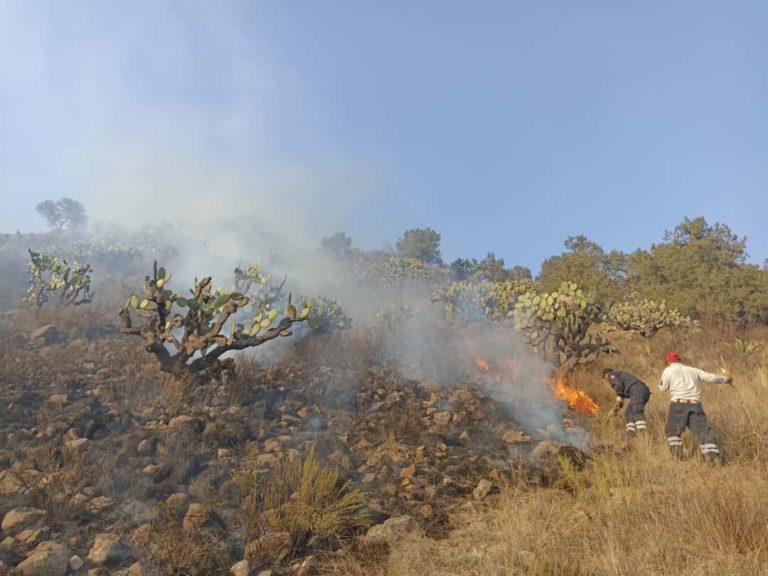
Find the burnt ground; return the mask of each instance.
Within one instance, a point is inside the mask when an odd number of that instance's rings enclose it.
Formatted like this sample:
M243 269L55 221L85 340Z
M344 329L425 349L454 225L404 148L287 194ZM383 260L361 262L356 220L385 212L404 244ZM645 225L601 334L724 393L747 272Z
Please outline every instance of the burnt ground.
M0 331L0 518L4 518L0 540L0 573L41 574L192 574L221 573L256 574L269 568L274 574L322 572L327 553L365 542L366 527L394 518L409 530L416 526L437 539L449 531L452 511L481 504L486 495L507 483L556 484L559 454L579 458L581 453L554 442L543 431L523 430L515 423L510 410L469 373L459 384L406 378L384 361L376 361L378 341L375 333L354 332L306 338L278 358L239 359L235 373L219 382L173 381L160 372L139 341L119 335L108 318L83 320L83 312L32 320L17 312L5 314ZM291 536L286 543L271 537L270 512L247 506L236 476L246 472L256 479L269 478L275 466L313 456L368 495L366 523L340 528L336 537Z

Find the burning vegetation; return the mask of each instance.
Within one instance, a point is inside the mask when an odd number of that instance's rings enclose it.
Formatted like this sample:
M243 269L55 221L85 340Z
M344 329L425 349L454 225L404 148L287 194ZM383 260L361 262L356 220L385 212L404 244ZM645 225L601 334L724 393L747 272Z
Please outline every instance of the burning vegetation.
M5 311L0 329L0 440L0 513L5 540L0 549L0 563L31 575L41 566L64 567L55 574L92 569L175 575L250 574L271 568L274 574L309 574L331 568L344 555L381 555L411 531L432 538L450 537L457 515L482 508L507 486L522 491L576 489L580 481L574 476L594 459L590 436L601 407L578 370L616 349L607 339L629 332L649 339L670 330L687 330L693 323L669 306L633 296L622 305L605 306L594 293L569 282L547 292L531 278L499 277L498 261L488 259L457 281L454 269L413 256L413 245L401 254L364 253L337 241L310 255L332 271L337 282L314 286L303 278L280 274L278 284L257 265L240 266L218 287L210 274L189 282L186 294L171 287L184 284L156 263L137 294L123 288L136 285L136 274L105 266L114 277L102 278L100 269L32 252L30 295L36 316L17 308ZM294 282L315 297L297 298L283 289ZM79 306L44 307L45 299L59 289L59 301ZM92 303L91 275L104 299ZM755 353L755 346L740 346L743 356ZM42 279L50 267L52 283Z

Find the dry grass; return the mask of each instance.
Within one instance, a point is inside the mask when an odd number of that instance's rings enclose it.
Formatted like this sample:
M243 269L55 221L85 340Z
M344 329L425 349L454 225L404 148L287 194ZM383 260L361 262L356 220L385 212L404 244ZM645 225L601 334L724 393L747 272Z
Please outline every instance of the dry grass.
M227 573L228 569L235 560L233 552L227 545L221 530L214 526L194 531L183 531L181 520L169 508L153 523L149 537L138 543L139 556L143 564L149 567L149 573L165 576L207 576Z
M740 331L728 326L716 326L691 334L660 334L651 342L628 337L616 342L623 353L576 373L573 383L593 394L605 408L612 404L612 391L598 378L602 364L629 371L645 379L654 393L647 411L651 432L646 442L637 442L629 452L618 450L625 444L622 418L611 418L604 412L592 421L592 444L617 448L598 454L584 471L564 470L567 489L508 487L484 510L454 518L455 530L443 541L416 535L394 547L387 560L348 558L336 564L337 574L420 575L674 575L678 574L753 575L768 574L768 356L763 346L748 355L732 344L736 337L765 342L767 330ZM668 398L655 387L663 366L662 355L667 349L677 349L688 362L714 372L725 366L735 376L735 387L705 384L704 404L726 455L723 466L711 466L697 459L691 437L686 438L690 459L678 463L668 456L663 430Z
M77 509L73 501L74 496L93 479L84 464L82 455L76 450L47 446L30 451L29 457L35 467L19 467L14 470L15 479L28 491L34 506L45 511L47 525L56 529L65 521L72 519Z
M317 459L313 450L305 458L281 459L275 465L271 473L261 476L250 473L239 473L235 480L244 495L243 506L244 531L247 540L254 539L269 531L283 531L291 533L295 546L300 547L311 539L314 544L334 543L347 538L357 530L366 526L369 522L366 495L347 481L343 481L337 469L322 465Z

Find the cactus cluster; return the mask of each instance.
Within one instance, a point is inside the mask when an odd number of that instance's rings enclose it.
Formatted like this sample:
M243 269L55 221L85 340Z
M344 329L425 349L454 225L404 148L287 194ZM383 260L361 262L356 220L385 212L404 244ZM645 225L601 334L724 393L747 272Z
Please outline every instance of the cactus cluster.
M292 334L290 328L294 323L307 320L313 308L312 300L306 300L299 310L292 302L292 296L288 295L282 315L273 303L262 302L260 306L253 306L247 322L242 320L242 312L252 303L249 297L238 291L228 292L214 288L211 276L196 281L188 296L182 296L169 289L170 274L155 262L152 276L146 276L142 297L133 293L120 313L123 333L141 336L147 343L146 349L157 357L163 370L174 374L201 373L218 366L219 357L229 351L255 347L275 338ZM140 326L133 326L133 314L142 318L146 321Z
M422 281L432 279L435 274L434 270L426 265L420 259L395 256L382 260L378 260L362 268L360 276L363 281L377 286L390 287L396 287L412 281Z
M307 324L314 330L319 333L328 333L337 330L346 330L352 327L352 320L338 301L324 297L321 297L314 300L314 305L307 319Z
M89 264L82 264L75 262L70 265L65 259L29 250L30 258L28 265L28 270L30 278L25 303L37 309L41 308L49 299L53 295L58 295L57 301L59 306L75 306L92 302L93 296L91 289L91 274L93 270Z
M525 338L537 351L541 351L557 365L573 366L579 363L585 362L610 349L610 344L600 336L590 333L590 328L601 320L603 313L602 309L592 296L587 294L574 283L565 281L557 291L540 293L535 291L529 291L518 298L513 313L516 328L523 333Z
M502 320L509 317L518 298L524 294L534 289L534 283L530 280L479 281L467 280L462 280L445 285L433 294L432 302L443 305L446 319L450 322L460 324L488 319L494 321Z
M691 319L682 315L678 310L667 305L665 301L657 302L633 293L624 301L613 305L606 316L605 321L609 327L637 333L645 338L650 338L663 328L677 326L687 326L691 325Z

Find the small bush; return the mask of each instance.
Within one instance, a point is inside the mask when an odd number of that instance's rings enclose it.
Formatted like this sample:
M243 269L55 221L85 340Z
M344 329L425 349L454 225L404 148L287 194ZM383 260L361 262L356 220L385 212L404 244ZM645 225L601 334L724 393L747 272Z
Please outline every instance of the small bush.
M296 546L301 546L311 539L317 544L338 542L347 538L370 523L366 495L354 487L352 482L342 480L338 469L321 465L312 450L305 458L283 459L279 460L270 474L261 477L249 472L238 473L234 480L244 495L243 508L245 533L248 540L254 539L269 531L282 531L290 533Z

